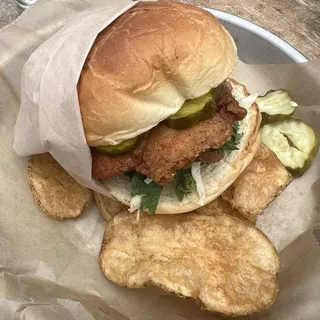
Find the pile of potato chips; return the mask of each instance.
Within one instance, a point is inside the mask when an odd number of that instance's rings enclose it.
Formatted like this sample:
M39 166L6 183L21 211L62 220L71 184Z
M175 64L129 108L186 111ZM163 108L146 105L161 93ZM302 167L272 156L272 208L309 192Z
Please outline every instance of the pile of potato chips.
M92 191L80 185L47 153L30 157L28 171L28 180L33 197L41 209L50 217L57 220L79 217L94 199L101 214L107 222L104 238L100 254L100 266L105 275L112 281L122 286L135 288L153 285L180 296L193 299L205 309L226 315L239 316L265 310L273 303L278 289L276 275L279 269L279 259L273 244L255 225L256 218L286 187L292 180L291 174L285 169L274 153L265 146L261 145L253 161L230 187L217 199L193 212L176 215L154 215L142 214L138 223L135 215L128 212L128 208L119 202Z

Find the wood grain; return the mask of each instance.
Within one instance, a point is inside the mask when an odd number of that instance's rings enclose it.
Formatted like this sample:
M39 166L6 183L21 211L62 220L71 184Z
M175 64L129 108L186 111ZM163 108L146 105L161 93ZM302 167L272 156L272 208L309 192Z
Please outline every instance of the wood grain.
M262 1L258 0L181 0L185 2L208 7L227 12L238 16L255 23L275 34L296 48L310 60L320 59L320 0L266 0ZM0 0L0 28L17 18L22 11L16 5L14 0Z
M257 0L185 0L184 2L207 7L227 12L250 21L268 30L289 43L307 57L309 60L320 59L320 0L267 0L263 1Z

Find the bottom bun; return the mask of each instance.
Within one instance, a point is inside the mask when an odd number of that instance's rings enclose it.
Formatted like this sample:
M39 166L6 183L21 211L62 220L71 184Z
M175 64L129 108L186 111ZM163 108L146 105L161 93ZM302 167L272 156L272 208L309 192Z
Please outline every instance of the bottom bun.
M224 158L218 162L201 166L201 174L205 192L205 198L204 203L200 204L198 195L196 191L186 195L180 203L175 194L175 185L173 181L164 186L156 212L158 214L176 214L188 212L196 209L214 200L226 190L238 177L251 162L255 155L260 145L260 138L259 131L261 119L260 113L256 104L251 97L245 86L232 79L227 80L232 86L232 94L237 101L247 110L247 116L241 121L239 121L239 131L243 136L237 146L239 149L226 154ZM124 204L130 206L131 197L131 183L128 177L122 176L107 179L103 181L104 186L113 197Z

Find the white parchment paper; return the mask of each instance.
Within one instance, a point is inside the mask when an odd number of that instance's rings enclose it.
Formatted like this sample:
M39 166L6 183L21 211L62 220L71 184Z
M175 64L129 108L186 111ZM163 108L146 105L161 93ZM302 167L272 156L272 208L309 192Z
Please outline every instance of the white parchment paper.
M20 86L23 112L19 117L15 148L22 155L50 151L71 174L85 185L100 188L91 179L91 162L81 126L77 126L80 114L68 111L77 101L68 90L74 90L80 70L74 64L81 65L96 34L116 17L132 5L131 1L73 0L41 0L35 7L28 10L13 24L0 32L0 130L1 134L0 163L0 271L0 319L50 319L218 319L212 315L201 311L192 303L154 288L131 290L118 287L107 280L100 271L97 259L105 224L93 205L84 216L74 221L59 222L51 220L41 213L33 201L27 184L26 173L27 159L19 156L12 149L14 128L20 105ZM320 161L318 156L310 170L301 178L295 180L266 211L259 219L258 225L272 240L280 253L282 268L279 276L280 292L275 303L268 312L247 318L252 319L320 319L320 251L318 242L320 237L319 215L320 207ZM262 94L269 89L282 87L288 89L300 105L296 116L305 120L320 134L320 61L316 61L303 65L290 65L252 66L240 64L232 76L246 84L252 92L257 90ZM65 29L60 29L79 13L89 9L89 13L82 13ZM61 53L63 48L67 48L64 53L73 52L72 63ZM21 85L20 80L23 66L33 52L25 68ZM63 86L63 77L68 74L69 86ZM70 98L63 101L63 93ZM46 80L39 84L39 78ZM39 51L32 52L41 45ZM48 114L44 107L51 110ZM40 116L39 108L43 108ZM79 33L79 39L74 36Z
M25 156L41 153L48 151L78 182L101 193L106 193L106 189L102 187L91 177L92 163L90 149L87 145L82 124L77 92L77 84L83 64L98 33L106 27L120 15L136 4L128 0L115 4L103 5L79 14L43 44L32 54L22 70L21 81L21 106L15 130L14 150L20 155Z

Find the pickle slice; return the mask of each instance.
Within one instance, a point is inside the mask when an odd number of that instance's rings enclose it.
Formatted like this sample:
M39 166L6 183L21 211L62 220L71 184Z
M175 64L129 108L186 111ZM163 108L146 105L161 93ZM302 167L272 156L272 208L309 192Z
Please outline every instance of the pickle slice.
M258 106L262 116L262 126L267 123L270 123L279 121L283 121L287 119L291 118L294 113L297 106L298 106L296 102L294 102L289 92L283 89L277 90L271 90L267 92L264 96L260 96L255 100Z
M289 119L282 122L276 122L264 125L261 130L261 136L262 142L274 152L285 167L295 176L301 176L311 165L319 150L319 141L313 129L302 121L295 119Z
M216 105L213 95L214 95L216 90L212 89L210 92L198 98L187 100L181 107L178 112L166 119L165 122L168 126L174 129L183 129L191 127L196 124L211 117L215 111Z
M115 145L111 145L94 147L93 149L100 153L102 153L111 156L115 156L132 150L135 149L141 140L143 136L144 135L142 135L137 136L137 137L125 140L120 143L121 144Z

